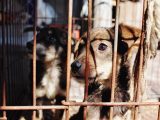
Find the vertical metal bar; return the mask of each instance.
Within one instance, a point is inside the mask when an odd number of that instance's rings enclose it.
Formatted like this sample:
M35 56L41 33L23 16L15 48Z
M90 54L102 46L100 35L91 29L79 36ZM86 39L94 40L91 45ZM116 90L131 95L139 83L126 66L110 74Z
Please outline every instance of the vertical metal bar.
M2 0L2 58L3 56L2 63L2 82L3 80L2 85L3 83L2 88L3 92L2 93L2 98L3 96L2 101L3 99L2 103L2 106L6 106L6 67L7 69L6 65L7 67L6 58L6 45L5 30L5 14L4 7L5 9L4 5L5 6L4 0ZM7 111L3 111L3 118L6 119L7 119L6 112Z
M33 87L32 85L33 89L32 93L33 97L32 95L33 98L33 100L32 103L33 101L33 106L36 106L36 93L35 95L36 87L36 32L37 18L37 0L34 1L34 7L35 5L34 10L34 33L32 34L34 34L33 49ZM32 118L32 120L35 120L36 115L36 111L33 111Z
M120 1L118 0L116 0L116 12L115 27L115 33L114 44L113 59L112 75L112 83L111 98L111 102L114 102L114 98L115 88L116 72L116 71L117 67L116 69L117 64L116 66L117 58L117 54L118 40L118 33L119 19L119 10L120 12L119 8L120 10L119 5ZM114 106L110 107L110 120L112 120L113 116L113 107Z
M144 56L143 58L144 52L143 53L144 49L143 44L144 46L143 42L144 44L144 39L145 33L144 35L145 31L145 24L144 26L145 22L145 16L144 18L145 13L146 5L146 0L143 0L143 5L142 20L142 29L141 33L140 48L140 52L139 56L140 54L139 60L138 75L137 86L136 101L136 102L140 102L141 98L140 94L141 96L141 84L142 74L143 66ZM135 108L134 119L137 120L139 118L138 114L139 110L139 106L135 106Z
M69 7L68 22L68 36L67 51L67 83L66 98L67 102L69 99L69 95L70 81L70 64L71 50L71 43L72 29L72 6L73 0L69 0Z
M67 51L67 79L66 94L66 101L69 101L69 96L70 82L70 68L71 70L70 65L71 50L71 43L72 29L72 16L73 4L73 0L69 0L69 2L68 7L69 5L68 14L68 36ZM69 109L67 109L66 111L65 109L66 116L66 120L69 120Z
M90 52L89 54L90 42L90 31L92 27L92 20L91 22L92 16L92 0L88 0L88 12L89 10L88 17L88 28L87 37L86 52L86 60L85 75L85 92L84 99L86 102L88 95L88 82L89 68L89 56Z
M90 44L90 31L92 27L92 0L88 0L88 26L87 37L86 52L86 58L85 62L86 60L85 66L86 64L85 69L85 88L84 101L87 101L88 95L88 86L89 82L88 84L89 69L89 63L90 65L89 60L89 56L90 52L89 54ZM86 120L87 110L87 105L86 107L85 105L84 110L83 120Z

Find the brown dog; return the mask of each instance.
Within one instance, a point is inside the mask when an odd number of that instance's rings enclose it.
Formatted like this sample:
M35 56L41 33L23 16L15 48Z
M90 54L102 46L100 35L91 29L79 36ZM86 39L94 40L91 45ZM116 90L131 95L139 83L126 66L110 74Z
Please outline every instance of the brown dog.
M90 31L90 40L89 71L89 91L88 102L109 102L111 94L112 70L113 59L114 37L115 33L114 32L114 27L108 29L104 28L95 28ZM125 25L121 24L119 26L118 47L116 79L115 96L115 102L127 102L134 101L135 92L136 88L136 69L138 57L139 44L140 40L141 32L139 29ZM87 34L84 34L81 39L76 45L75 51L77 55L74 61L71 66L72 74L77 79L84 80L85 74L85 68L86 50L85 48L86 44ZM98 119L109 120L109 107L88 106L87 120L100 120ZM130 108L123 106L114 107L114 113L113 120L131 120L133 116L132 115L132 111ZM81 106L78 113L71 117L71 120L83 120L83 109Z

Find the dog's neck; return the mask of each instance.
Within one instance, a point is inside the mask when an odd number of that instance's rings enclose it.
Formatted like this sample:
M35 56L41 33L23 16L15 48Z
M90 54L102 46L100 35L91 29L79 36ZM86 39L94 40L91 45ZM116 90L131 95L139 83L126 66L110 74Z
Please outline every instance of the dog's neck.
M54 66L59 64L60 62L59 58L57 57L49 61L45 61L44 63L46 70L49 68L51 68L51 66Z
M45 70L44 75L41 81L41 83L39 87L37 87L36 92L37 97L40 97L45 96L50 99L53 98L51 99L55 98L56 95L59 94L60 90L60 85L59 85L61 81L61 77L63 73L62 74L63 64L65 64L65 62L61 60L64 58L60 56L59 57L55 57L55 58L49 61L45 61L44 64L44 66Z
M126 58L122 58L121 62L120 60L119 63L120 61L118 68L117 66L115 81L115 101L118 102L123 102L128 101L130 100L130 96L128 92L130 90L131 84L130 86L131 82L131 73L129 68L131 67L127 64L123 64L126 62L125 59ZM97 77L96 80L96 81L104 86L102 88L106 89L110 89L111 91L112 87L112 73L109 78L105 79L101 79ZM107 102L109 102L108 100Z

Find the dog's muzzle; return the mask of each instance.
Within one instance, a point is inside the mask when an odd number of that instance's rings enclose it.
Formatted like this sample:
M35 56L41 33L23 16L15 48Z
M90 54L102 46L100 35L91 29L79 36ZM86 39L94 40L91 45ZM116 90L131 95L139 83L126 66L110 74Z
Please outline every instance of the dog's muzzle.
M71 65L71 69L73 73L77 73L80 69L82 65L79 61L74 61Z

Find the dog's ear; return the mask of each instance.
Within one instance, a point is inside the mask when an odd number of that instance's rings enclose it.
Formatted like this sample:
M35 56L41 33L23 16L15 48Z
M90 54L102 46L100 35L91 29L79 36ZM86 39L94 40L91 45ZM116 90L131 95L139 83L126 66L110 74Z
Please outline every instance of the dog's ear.
M128 48L130 48L133 44L139 40L141 39L139 39L141 36L141 30L135 27L127 26L129 25L120 24L119 27L119 38L123 41L128 45Z
M85 42L87 38L87 32L85 32L81 37L80 39L76 40L74 48L74 51L72 51L76 54L80 44L85 44Z
M136 43L139 43L141 35L141 30L135 27L127 26L129 25L119 24L118 35L118 51L120 54L124 54L133 46L138 44ZM110 32L113 34L110 34L114 36L115 34L115 27L114 27L112 28L111 28Z

